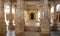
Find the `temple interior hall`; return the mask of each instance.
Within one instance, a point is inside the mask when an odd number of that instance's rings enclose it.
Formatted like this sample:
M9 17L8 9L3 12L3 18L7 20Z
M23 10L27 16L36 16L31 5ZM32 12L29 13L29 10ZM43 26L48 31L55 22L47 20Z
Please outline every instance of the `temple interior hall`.
M0 36L60 36L60 0L0 0Z

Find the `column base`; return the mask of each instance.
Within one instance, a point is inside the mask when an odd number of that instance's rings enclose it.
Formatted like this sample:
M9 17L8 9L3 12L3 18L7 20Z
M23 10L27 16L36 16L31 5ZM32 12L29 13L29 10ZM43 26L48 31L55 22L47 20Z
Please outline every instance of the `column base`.
M25 36L25 33L16 33L16 36Z
M5 34L3 33L7 33L7 28L6 27L2 27L1 29L0 27L0 33Z
M8 29L13 30L16 28L12 25L10 26L9 24Z
M5 22L3 18L0 18L0 33L6 33L7 32L7 28L5 27L7 27Z
M58 30L57 26L52 26L52 27L51 31L55 31L54 32L58 31Z
M6 33L0 33L0 36L6 36Z
M50 36L50 33L40 33L41 35L39 36Z

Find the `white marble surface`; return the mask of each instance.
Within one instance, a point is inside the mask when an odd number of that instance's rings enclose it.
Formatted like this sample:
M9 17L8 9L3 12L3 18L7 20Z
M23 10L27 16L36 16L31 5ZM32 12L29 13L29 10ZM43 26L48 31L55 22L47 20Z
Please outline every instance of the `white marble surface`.
M25 36L39 36L41 34L38 32L25 32ZM15 30L11 30L7 29L7 35L5 36L15 36ZM51 30L50 35L51 36L60 36L60 30L56 32L52 32Z
M15 36L15 30L11 30L7 29L7 35L5 36Z
M6 36L15 36L15 30L9 30L8 28L8 24L7 26L7 32Z

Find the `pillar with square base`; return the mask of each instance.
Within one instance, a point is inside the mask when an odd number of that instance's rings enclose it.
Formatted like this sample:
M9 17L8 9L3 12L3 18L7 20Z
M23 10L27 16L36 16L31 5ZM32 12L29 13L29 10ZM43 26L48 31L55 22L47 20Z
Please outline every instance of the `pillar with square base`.
M54 14L53 25L53 31L56 31L54 32L58 31L57 22L57 18L56 7L56 5L58 4L54 3Z
M6 33L6 26L4 14L4 1L2 0L0 0L0 33Z
M8 29L12 30L16 29L15 28L13 24L13 19L14 17L12 13L10 11L8 18L9 16L9 24Z
M43 13L43 17L41 21L41 27L40 25L41 29L41 33L40 31L41 36L50 36L50 16L49 18L50 14L48 10L48 0L41 0L44 2L42 3L43 7L42 6L43 10L42 9Z
M9 24L8 28L12 30L16 29L15 28L13 24L13 20L14 16L12 12L12 2L9 2L10 9L10 13L8 15L9 20Z
M17 36L25 36L24 33L24 13L23 4L24 6L23 2L24 4L23 0L17 0L17 4L16 7L17 5L16 9L15 18L15 29L16 33L15 31L16 35Z

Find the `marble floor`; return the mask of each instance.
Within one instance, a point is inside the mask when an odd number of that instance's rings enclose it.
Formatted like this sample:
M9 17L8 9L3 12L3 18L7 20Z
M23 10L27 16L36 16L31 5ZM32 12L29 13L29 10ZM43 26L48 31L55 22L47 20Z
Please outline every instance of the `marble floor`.
M25 36L39 36L40 33L38 32L25 32ZM15 30L11 30L7 29L7 31L6 36L15 36ZM51 36L60 36L60 30L56 32L52 32L51 30L50 35ZM3 36L5 36L4 34Z
M15 30L7 30L7 35L5 36L15 36Z
M38 32L25 32L26 36L39 36L40 33ZM7 35L8 36L15 36L15 31L13 30L8 30ZM51 31L50 36L60 36L60 31L54 32Z

